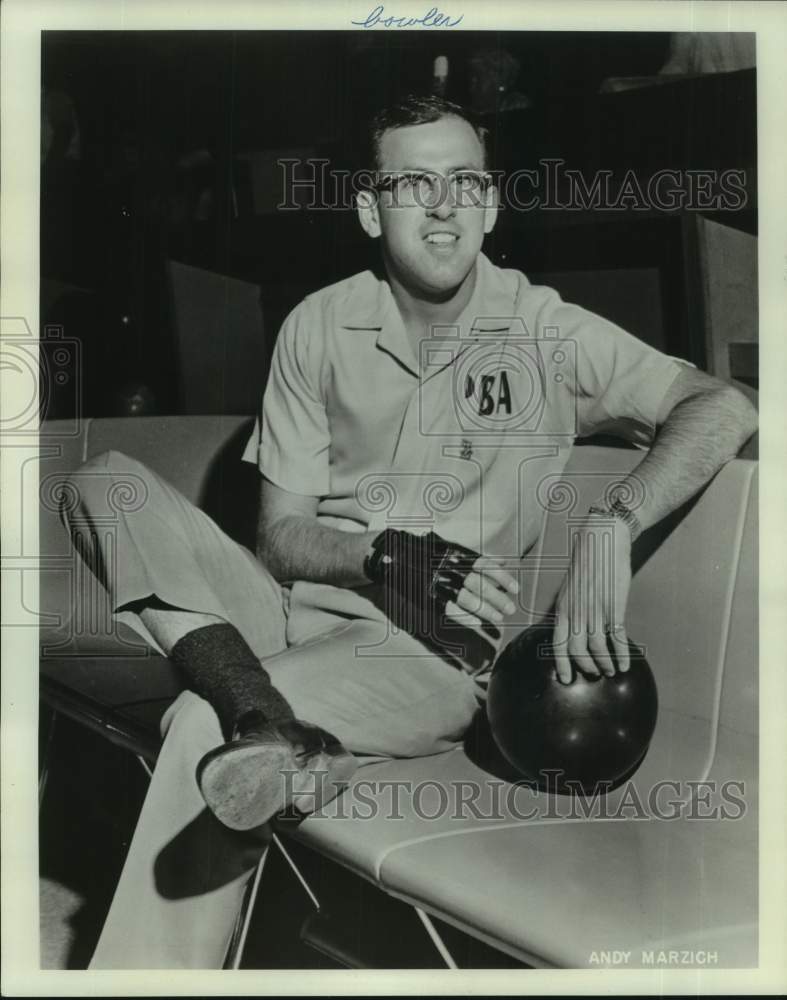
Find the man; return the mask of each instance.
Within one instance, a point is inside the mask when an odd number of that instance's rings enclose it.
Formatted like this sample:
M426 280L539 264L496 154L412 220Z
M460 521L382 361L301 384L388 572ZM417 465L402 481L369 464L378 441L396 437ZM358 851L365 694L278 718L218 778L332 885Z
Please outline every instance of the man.
M411 98L376 117L371 134L376 182L358 195L359 223L380 248L385 278L367 271L306 298L287 318L278 338L260 419L243 457L258 463L262 476L257 559L225 537L209 519L150 471L114 452L95 459L73 479L81 494L81 518L70 521L75 542L98 575L106 562L89 527L105 502L107 487L132 472L146 481L147 503L125 516L117 536L117 580L104 579L118 616L181 666L191 687L166 714L164 744L92 967L219 967L247 879L264 844L270 819L281 812L310 813L339 790L361 760L435 753L457 745L479 705L478 675L491 664L517 600L519 561L540 531L538 485L563 467L575 436L611 429L652 447L613 498L601 498L576 534L571 561L554 610L559 677L628 669L625 619L632 538L696 493L753 433L756 413L737 390L653 350L597 316L564 303L552 290L531 286L521 273L497 269L480 250L497 217L497 195L486 172L485 134L459 107L435 98ZM612 569L591 556L613 525Z

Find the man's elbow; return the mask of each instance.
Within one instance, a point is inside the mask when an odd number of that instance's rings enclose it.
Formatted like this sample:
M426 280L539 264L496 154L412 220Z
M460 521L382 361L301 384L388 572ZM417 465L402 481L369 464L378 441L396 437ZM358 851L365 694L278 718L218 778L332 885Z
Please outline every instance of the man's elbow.
M282 581L284 570L282 557L281 530L282 526L281 520L273 523L262 524L258 527L256 543L256 555L258 559L277 581Z
M759 416L757 408L751 400L745 397L748 422L748 436L750 437L758 431L759 425Z
M314 518L297 513L280 515L274 520L261 519L258 529L256 547L257 557L278 583L287 583L295 579L304 558L304 544L308 547L308 542L304 543L304 536Z
M757 407L738 387L727 384L715 391L716 403L724 417L719 423L720 428L724 426L729 427L729 433L731 448L735 455L746 444L757 431L759 421Z
M757 408L749 397L740 390L734 386L727 386L728 392L734 395L736 411L739 416L739 423L741 434L741 444L745 443L757 432L759 424L759 417Z

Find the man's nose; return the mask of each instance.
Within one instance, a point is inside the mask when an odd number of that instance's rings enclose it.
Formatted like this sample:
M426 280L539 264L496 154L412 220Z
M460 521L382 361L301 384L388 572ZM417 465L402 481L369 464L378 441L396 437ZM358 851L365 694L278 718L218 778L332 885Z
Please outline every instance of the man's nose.
M456 210L453 191L445 185L441 185L441 189L436 192L433 203L426 206L426 212L429 217L434 217L440 219L445 219L449 218L455 214Z

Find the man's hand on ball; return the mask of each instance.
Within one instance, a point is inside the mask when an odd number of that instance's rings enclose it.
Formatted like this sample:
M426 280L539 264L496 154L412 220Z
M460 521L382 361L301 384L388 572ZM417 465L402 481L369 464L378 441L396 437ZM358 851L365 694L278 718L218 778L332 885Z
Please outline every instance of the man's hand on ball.
M629 669L629 649L625 626L625 615L631 580L631 535L629 527L620 519L588 515L584 523L574 535L570 566L558 595L555 609L556 617L553 640L557 673L561 681L570 684L574 667L587 676L614 675L616 668L623 672Z

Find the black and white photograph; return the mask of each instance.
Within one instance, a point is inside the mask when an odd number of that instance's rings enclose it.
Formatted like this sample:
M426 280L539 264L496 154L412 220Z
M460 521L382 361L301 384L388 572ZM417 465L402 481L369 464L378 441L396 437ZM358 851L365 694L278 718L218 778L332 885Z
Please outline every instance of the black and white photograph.
M113 6L92 21L67 3L26 34L29 177L34 226L17 244L8 239L12 100L4 76L2 377L11 390L3 409L3 643L28 642L20 697L4 697L4 783L4 810L31 816L26 835L4 851L7 895L3 923L35 917L32 972L74 974L88 994L151 995L182 989L169 973L198 973L200 993L344 992L539 992L545 973L582 972L587 992L780 992L785 957L772 951L785 915L763 916L784 876L784 834L763 815L783 793L782 667L760 640L780 575L760 519L759 464L785 414L760 404L760 384L783 363L758 349L785 315L762 292L784 235L760 239L775 217L761 192L786 175L760 117L773 121L775 94L763 84L764 28L728 13L759 4L665 4L697 13L658 20L655 4L624 4L588 19L589 5L556 3L529 23L524 6L343 3L310 17L310 4L228 6L224 21L178 4ZM773 23L784 36L787 8L775 3Z

